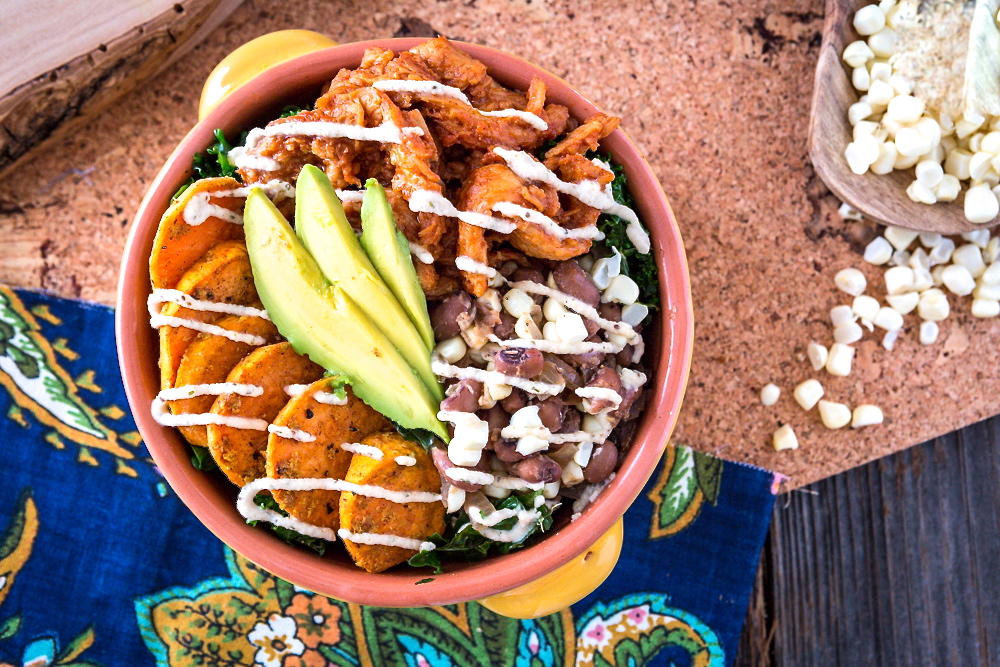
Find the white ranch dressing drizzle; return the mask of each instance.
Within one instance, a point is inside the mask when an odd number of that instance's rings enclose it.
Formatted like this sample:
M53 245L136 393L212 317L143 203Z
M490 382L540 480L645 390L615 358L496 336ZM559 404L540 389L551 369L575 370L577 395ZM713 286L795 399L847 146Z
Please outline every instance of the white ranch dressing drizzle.
M398 465L406 467L411 467L416 465L416 458L412 456L406 455L402 455L400 456L396 456L394 460Z
M534 348L544 352L569 355L585 354L593 352L616 353L622 350L623 346L609 342L597 343L583 341L570 343L549 341L542 339L511 339L503 340L492 334L488 337L491 342L495 342L504 347L525 348Z
M335 542L337 534L329 528L319 527L302 521L290 516L286 517L274 511L259 507L253 501L254 495L264 490L277 490L298 491L323 490L349 492L370 497L382 498L391 502L403 504L411 502L431 503L441 501L441 495L424 492L398 492L371 485L359 485L340 480L325 478L277 479L272 478L260 478L250 482L241 489L237 499L237 509L243 517L249 520L261 520L296 531L305 535ZM378 535L377 538L407 540L412 538L389 535ZM432 543L420 544L420 549L428 550L434 548ZM371 533L358 534L359 539L347 538L359 542Z
M359 443L344 443L340 445L342 450L370 458L379 461L383 460L384 453L376 447Z
M338 198L343 202L362 202L366 191L365 189L357 190L350 190L336 189L335 191Z
M408 242L410 253L420 262L424 264L434 264L434 257L427 249L420 245L411 241L412 242Z
M337 533L340 538L346 540L359 544L389 546L418 551L432 551L435 547L435 543L394 535L370 533L354 533L346 529L340 528Z
M580 387L575 390L575 394L585 399L605 399L611 401L613 405L613 409L618 407L623 399L621 395L613 389L604 387Z
M484 275L491 279L495 277L499 274L495 269L466 255L458 255L455 260L455 265L459 270L471 273Z
M487 538L494 541L511 543L520 541L524 539L530 531L535 523L541 518L541 514L535 510L521 510L517 512L518 522L508 530L498 530L478 523L470 518L470 521L475 529L482 535Z
M263 394L263 387L257 385L227 382L220 383L194 384L179 386L161 390L156 397L164 401L188 399L199 396L212 395L216 396L230 393L248 397L255 397Z
M491 527L509 518L517 516L518 511L511 509L504 509L496 510L487 516L483 512L478 506L470 505L467 510L470 520L477 524L487 527Z
M508 221L483 214L469 211L460 211L445 197L439 193L429 190L416 190L411 195L408 201L408 206L410 210L417 213L421 212L456 218L469 224L505 234L509 234L516 229L516 225Z
M541 227L545 233L558 239L587 239L600 240L604 238L604 234L598 230L596 224L589 225L576 229L569 230L559 225L556 221L537 210L523 207L512 202L501 201L494 204L491 210L507 217L517 217Z
M234 341L254 346L262 346L267 342L265 338L251 334L232 331L221 327L196 320L156 314L150 318L150 325L154 328L165 326L179 328L188 328L203 333L221 336Z
M629 208L614 201L610 183L603 187L596 180L586 180L575 184L564 181L531 155L523 151L511 150L494 146L493 151L502 158L513 172L522 179L542 182L561 192L575 197L586 205L620 217L628 222L627 235L640 253L647 254L650 250L650 241L647 233L642 227L635 212Z
M185 206L183 213L184 221L191 226L200 225L210 217L215 217L234 224L242 224L243 220L242 214L219 205L211 203L212 198L236 197L245 198L253 187L259 188L272 200L294 197L295 189L291 184L281 180L276 179L268 182L252 184L233 189L213 192L200 192L194 195Z
M158 397L152 401L151 410L152 415L157 422L164 426L184 427L189 426L216 425L228 426L233 428L249 430L266 431L269 425L266 420L228 415L219 415L211 413L189 414L172 414L167 411L165 401Z
M335 393L319 390L312 395L312 399L319 403L337 406L348 404L348 397L339 397ZM296 397L301 395L310 386L305 384L293 384L284 387L284 392L291 397Z
M480 484L485 485L493 483L495 478L492 474L460 467L455 467L449 468L445 471L445 475L451 480L457 482L466 482L472 484Z
M470 106L480 115L490 117L515 117L530 125L540 131L548 130L548 124L539 116L530 112L514 109L507 109L492 111L484 111L472 106L471 102L465 94L458 88L446 85L436 81L420 80L399 80L390 79L373 82L372 87L378 90L388 92L403 92L452 97Z
M552 297L567 308L594 322L603 329L626 337L630 342L640 337L631 326L624 322L616 322L601 317L597 310L584 302L566 293L532 281L518 281L510 284L514 288L518 288L526 292Z
M540 490L544 487L544 483L530 483L518 477L510 476L497 476L491 484L495 487L516 491L533 490Z
M311 442L316 440L315 436L303 430L298 429L294 429L284 426L273 424L269 424L267 428L268 432L283 438L294 440L301 442Z
M441 377L476 380L483 383L506 384L519 388L529 393L541 396L558 394L564 389L563 385L540 382L501 373L497 371L489 371L472 367L463 368L445 362L436 354L432 359L431 364L432 372Z
M178 290L158 288L153 290L146 303L151 316L158 314L159 310L154 307L166 303L174 303L190 310L213 312L238 316L247 316L258 317L270 321L268 314L264 310L242 305L217 302L196 299L188 294Z

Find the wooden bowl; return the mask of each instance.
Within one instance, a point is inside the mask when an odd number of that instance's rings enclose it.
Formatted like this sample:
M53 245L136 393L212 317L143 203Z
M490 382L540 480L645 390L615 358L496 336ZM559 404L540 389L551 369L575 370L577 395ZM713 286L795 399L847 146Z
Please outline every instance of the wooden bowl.
M987 224L970 223L964 216L964 192L953 202L928 205L912 201L905 191L915 178L913 170L895 170L885 176L869 173L860 176L851 171L844 156L845 147L852 139L852 128L847 117L847 110L859 97L851 82L850 73L840 58L845 46L859 38L853 27L853 16L856 10L870 3L866 0L826 0L823 38L817 66L809 128L810 158L817 173L834 194L872 220L924 232L955 234L1000 224L1000 217Z
M617 130L601 143L625 169L640 217L650 230L654 253L660 268L659 287L662 302L655 340L648 341L656 370L650 381L648 401L632 447L613 481L576 521L563 523L533 546L477 563L454 563L428 583L414 585L429 576L428 570L397 567L375 576L358 569L338 547L322 558L281 542L268 530L248 526L235 508L236 488L222 477L197 471L190 463L189 446L175 429L162 427L151 416L150 405L159 390L157 332L149 326L146 300L151 291L147 264L158 223L173 194L190 175L192 156L213 143L212 131L220 127L229 137L275 118L286 104L312 100L342 67L357 67L366 48L380 45L399 52L422 42L417 39L393 39L342 45L301 56L269 69L219 103L178 145L146 193L129 234L120 275L116 321L117 346L124 385L139 430L158 467L175 492L209 530L237 552L276 575L309 590L352 603L404 607L448 604L483 598L524 585L572 560L612 527L632 503L656 468L676 420L690 368L693 322L689 278L681 236L667 200L649 165L623 131ZM545 80L551 100L567 106L576 118L588 117L599 110L559 78L513 56L478 45L458 43L459 47L488 65L491 75L503 84L524 91L534 74Z

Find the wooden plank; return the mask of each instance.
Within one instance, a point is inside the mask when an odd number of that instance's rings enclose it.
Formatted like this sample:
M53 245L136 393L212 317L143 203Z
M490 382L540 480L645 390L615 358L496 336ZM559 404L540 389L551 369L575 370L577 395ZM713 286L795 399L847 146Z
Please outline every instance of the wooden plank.
M772 665L779 667L806 665L931 665L1000 666L1000 417L993 418L826 480L779 499L735 665Z

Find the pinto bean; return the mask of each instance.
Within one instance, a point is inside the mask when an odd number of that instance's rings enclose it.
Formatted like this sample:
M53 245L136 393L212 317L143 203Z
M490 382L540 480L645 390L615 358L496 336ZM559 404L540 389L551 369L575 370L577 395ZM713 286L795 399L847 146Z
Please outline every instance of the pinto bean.
M442 476L449 484L465 491L477 491L483 487L479 484L473 484L468 482L455 480L446 474L449 469L459 467L452 463L445 449L439 447L435 447L431 449L432 460Z
M606 353L597 351L573 355L566 355L566 358L572 363L579 366L584 369L595 368L603 362ZM593 335L585 342L596 343L604 342L598 336Z
M622 385L621 380L617 373L611 368L607 366L600 366L585 387L596 388L609 389L617 393L622 396ZM615 405L613 400L605 398L589 398L584 400L583 406L585 411L590 414L597 414L608 409Z
M557 398L550 398L538 403L538 415L543 425L552 432L557 432L562 425L565 407L561 401Z
M601 293L587 272L574 260L567 260L557 264L552 274L558 289L596 308L600 302Z
M499 322L494 326L493 333L502 340L512 339L515 335L515 329L516 319L505 310L502 310L499 315Z
M474 305L471 295L463 291L459 291L446 296L434 309L430 316L435 339L439 341L458 335L462 331L459 324L460 318L464 321L468 319L473 315Z
M517 441L510 439L499 439L494 446L494 451L498 459L505 463L514 463L526 458L516 450Z
M549 483L560 479L562 472L561 466L546 455L535 453L513 464L509 468L513 474L530 483Z
M596 483L605 480L614 470L617 464L618 452L616 447L611 442L605 442L597 447L593 452L589 462L584 471L584 477L586 482L591 483Z
M489 429L489 443L486 448L492 449L493 447L500 438L499 433L509 422L509 415L502 409L501 405L497 404L487 410L480 410L478 414L479 418L487 422Z
M479 407L479 400L482 394L482 382L470 379L462 379L448 387L445 398L440 405L440 409L445 411L468 412L476 412Z
M617 304L608 302L610 303L601 303L598 307L598 312L602 318L612 321L617 322L621 320L621 307Z
M542 352L535 348L504 347L500 349L494 358L495 369L499 372L508 375L525 378L535 378L543 371L545 362Z
M541 284L545 284L545 276L541 271L529 268L517 268L510 277L511 282L524 281L529 281Z
M527 404L527 398L525 392L518 388L514 388L509 396L502 400L501 403L503 410L509 414L513 414L522 408Z
M558 432L561 433L572 433L580 430L582 421L582 415L578 409L570 408L564 411L562 424Z
M629 366L632 362L632 357L635 351L635 347L629 343L620 351L615 356L615 361L622 366Z

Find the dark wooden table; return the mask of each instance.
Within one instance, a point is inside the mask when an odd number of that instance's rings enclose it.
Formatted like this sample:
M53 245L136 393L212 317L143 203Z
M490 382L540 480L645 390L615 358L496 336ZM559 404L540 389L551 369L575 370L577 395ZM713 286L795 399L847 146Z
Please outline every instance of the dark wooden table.
M741 667L846 666L1000 666L1000 420L998 416L817 483L778 499L735 664Z

